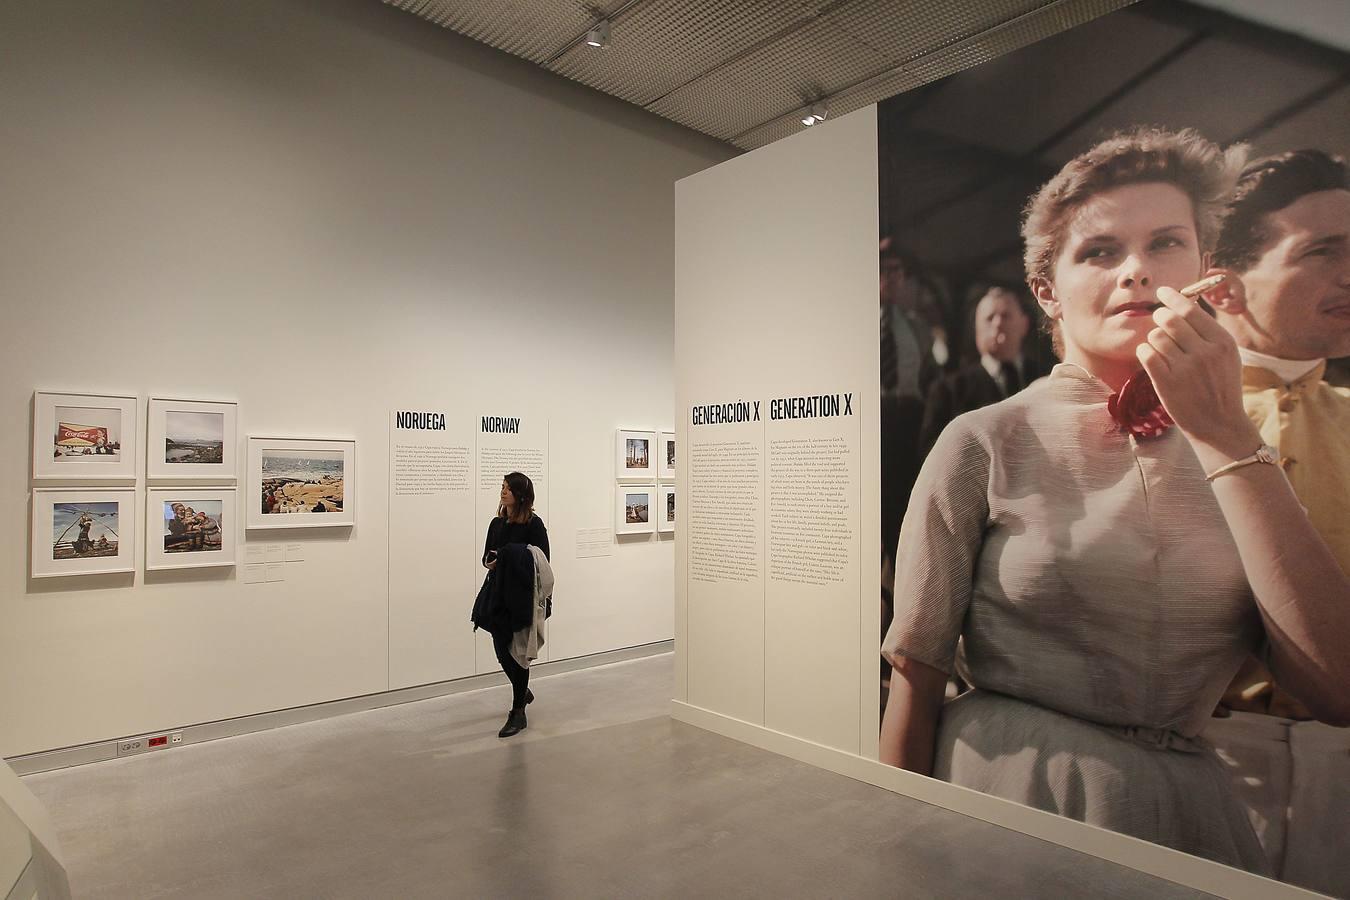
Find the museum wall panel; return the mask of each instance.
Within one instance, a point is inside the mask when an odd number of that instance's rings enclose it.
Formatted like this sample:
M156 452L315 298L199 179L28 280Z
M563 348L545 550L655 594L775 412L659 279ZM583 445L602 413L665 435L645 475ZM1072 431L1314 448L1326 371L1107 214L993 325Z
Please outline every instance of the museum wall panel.
M691 494L685 526L676 534L678 698L705 709L852 752L875 752L875 725L859 728L877 702L873 645L880 639L878 619L864 614L861 596L876 596L879 549L873 533L880 500L859 473L877 471L879 448L874 387L878 382L877 355L857 352L876 340L876 109L867 109L679 181L676 191L676 390L679 437L689 449L679 485L687 494L709 480L688 478L705 445L728 455L736 444L755 448L761 457L744 465L762 479L754 493L737 502L749 539L727 539L699 514L717 494L743 486L751 476L731 477L699 507L700 494ZM841 496L836 508L852 532L828 574L789 581L784 574L815 569L781 538L783 522L814 502L785 441L840 440L849 452L814 464L838 470ZM852 395L847 416L793 419L774 400ZM708 423L702 405L760 403L760 420L747 422ZM813 528L806 541L839 545L839 534Z
M615 429L671 429L673 181L731 155L721 146L367 0L283 3L259 1L183 4L8 3L0 7L0 329L0 407L10 425L0 435L0 755L7 756L368 693L475 670L468 620L488 510L460 511L445 529L397 529L399 573L390 572L390 429L393 410L445 410L471 431L478 416L537 416L547 421L549 480L547 514L559 587L547 650L553 660L671 638L673 540L656 534L615 544L608 556L576 559L577 530L613 527ZM280 582L245 584L241 567L35 579L29 578L30 432L34 390L106 393L149 396L237 401L240 454L248 434L355 439L359 513L352 529L300 529L281 538L239 530L241 561L255 542L304 545ZM138 463L136 535L145 535L144 459ZM391 616L390 585L414 598Z

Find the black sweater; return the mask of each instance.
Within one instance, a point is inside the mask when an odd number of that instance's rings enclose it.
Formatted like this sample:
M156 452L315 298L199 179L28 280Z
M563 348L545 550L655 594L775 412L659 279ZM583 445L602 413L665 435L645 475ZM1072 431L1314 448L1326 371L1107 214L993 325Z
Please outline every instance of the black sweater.
M528 626L533 617L534 559L526 545L538 546L547 559L550 555L547 532L541 519L535 515L528 523L513 523L502 517L494 518L488 529L483 558L485 564L490 551L497 551L496 569L488 572L475 604L471 619L476 628L483 628L494 634L512 633Z
M537 546L542 550L546 558L551 559L548 535L543 521L537 516L532 516L528 523L518 523L510 522L504 517L495 517L489 525L485 542L483 560L486 564L488 552L493 550L500 551L506 544L515 543Z

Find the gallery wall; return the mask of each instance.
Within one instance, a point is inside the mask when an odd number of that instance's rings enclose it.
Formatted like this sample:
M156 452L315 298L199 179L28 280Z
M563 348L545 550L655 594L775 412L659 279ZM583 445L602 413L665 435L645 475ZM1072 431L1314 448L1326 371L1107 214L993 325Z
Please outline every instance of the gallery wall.
M671 638L673 541L653 535L617 542L609 556L576 559L577 530L614 526L614 429L672 427L673 181L731 156L727 148L369 0L87 4L68 2L0 5L0 395L7 427L0 437L0 755L8 756L387 690L401 648L390 644L389 424L394 408L546 418L550 466L548 519L559 586L548 650L554 660ZM27 576L31 396L35 389L126 394L156 396L238 401L240 433L356 439L359 518L352 529L301 533L305 556L279 584L245 584L231 569L33 580ZM444 603L464 614L444 617L466 631L478 557L450 559L434 531L425 535L425 554L443 559Z
M761 551L758 579L712 584L690 576L690 517L677 533L677 698L699 708L854 753L876 753L876 705L876 647L879 640L879 615L861 599L878 596L879 541L874 534L880 508L871 473L879 467L878 399L879 361L876 352L858 352L876 344L878 275L876 256L877 187L875 107L869 107L680 181L676 189L676 400L678 436L686 450L679 483L687 497L690 434L707 428L690 424L693 404L760 400L767 414L771 398L854 391L856 460L863 476L851 506L857 569L849 578L803 595L793 587L774 580ZM753 533L766 535L767 503L743 511Z

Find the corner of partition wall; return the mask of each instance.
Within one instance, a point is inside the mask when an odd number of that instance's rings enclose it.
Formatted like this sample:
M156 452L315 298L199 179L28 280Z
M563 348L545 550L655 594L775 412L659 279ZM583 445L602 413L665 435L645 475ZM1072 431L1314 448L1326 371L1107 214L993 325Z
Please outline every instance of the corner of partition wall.
M797 603L769 594L761 598L762 615L742 615L744 604L705 604L691 534L677 531L677 687L685 701L875 758L879 688L877 674L880 514L875 483L879 457L877 326L878 112L869 106L683 179L675 184L675 341L677 418L687 461L713 430L738 428L735 418L694 422L690 416L736 399L762 402L766 422L772 401L853 391L871 407L858 412L853 475L857 488L848 586L826 601ZM756 628L744 644L725 639L725 628ZM791 430L818 415L775 419L774 428ZM809 629L825 608L832 610L825 634ZM680 489L694 502L688 470L680 469ZM812 698L816 703L785 704L784 695ZM727 664L712 672L704 664L710 657ZM759 698L745 685L756 680L763 686ZM807 669L823 667L823 679L813 679ZM712 694L728 703L706 703Z
M675 487L679 505L675 529L674 576L674 659L675 671L673 699L682 703L687 703L689 694L688 687L688 666L687 643L688 630L687 563L687 530L681 524L688 508L685 490L685 455L682 449L687 446L687 427L677 411L681 408L678 385L678 370L677 366L676 417L675 433L677 460Z
M859 690L860 694L859 755L868 760L878 760L881 699L879 668L881 636L879 610L881 591L881 512L879 484L881 461L880 396L880 354L864 354L870 373L860 387L859 406L863 414L861 437L861 463L864 489L861 496L862 532L859 650ZM874 103L851 114L868 119L871 128L870 153L867 169L873 182L872 195L875 201L869 212L873 236L880 233L880 196L879 179L880 163L878 105ZM878 261L875 285L863 319L876 322L875 303L880 291L880 267ZM862 336L876 346L876 334ZM875 238L868 249L875 253Z

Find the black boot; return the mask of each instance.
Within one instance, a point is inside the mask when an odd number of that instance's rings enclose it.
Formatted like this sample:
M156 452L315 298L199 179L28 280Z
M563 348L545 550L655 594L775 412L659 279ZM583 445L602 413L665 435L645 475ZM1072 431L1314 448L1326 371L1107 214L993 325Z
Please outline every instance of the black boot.
M527 728L527 722L524 708L520 709L514 709L510 711L507 721L498 733L499 738L504 738L512 736Z

